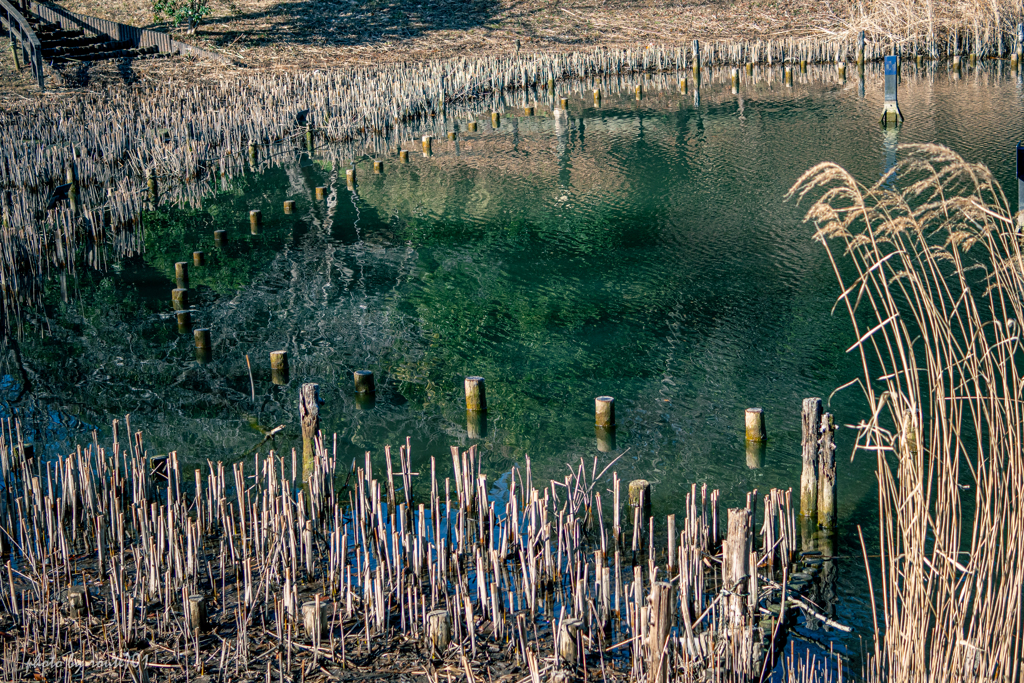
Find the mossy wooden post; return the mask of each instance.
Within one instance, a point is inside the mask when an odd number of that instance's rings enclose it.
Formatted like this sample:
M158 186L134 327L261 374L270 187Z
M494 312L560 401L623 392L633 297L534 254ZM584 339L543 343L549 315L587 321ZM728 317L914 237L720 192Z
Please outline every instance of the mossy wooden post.
M189 620L189 627L193 632L197 631L201 632L207 630L207 615L206 600L204 596L199 594L188 596Z
M327 192L327 188L324 186L317 186L315 189L315 199L321 201L326 199Z
M270 357L272 380L273 384L278 385L284 385L288 384L290 371L287 351L283 350L270 352Z
M749 469L759 469L763 466L766 450L766 446L764 442L752 441L746 441L746 463Z
M692 42L692 70L695 77L699 78L701 66L701 60L699 42L696 38Z
M640 514L641 522L645 522L650 517L651 511L651 486L650 482L644 479L637 479L629 482L628 489L628 499L630 508L634 510L640 508Z
M601 427L610 428L615 426L615 407L614 398L610 396L600 396L595 399L595 425Z
M496 129L500 128L500 124L501 116L499 111L493 111L491 116L492 120L492 128Z
M201 251L196 251L192 253L193 259L193 266L199 267L205 265L205 252Z
M248 147L249 160L251 165L255 166L258 162L258 148L254 142L250 141Z
M469 411L486 411L487 407L484 378L477 376L465 377L464 385L466 402L466 409Z
M384 172L384 162L380 160L374 160L373 165L373 173L376 175L382 175Z
M261 211L257 209L258 210L251 210L249 214L251 233L253 235L258 235L262 224L262 216Z
M294 213L296 206L296 202L293 200L286 200L283 204L283 210L285 214L290 214Z
M178 289L189 289L188 262L175 262L175 276Z
M367 370L358 370L354 372L354 383L356 392L362 394L375 394L375 389L374 372Z
M763 409L758 407L745 409L745 437L747 442L763 442L767 439Z
M299 395L299 410L302 433L303 457L303 481L308 480L314 470L315 441L319 428L319 407L318 384L312 383L302 384Z
M452 640L452 622L451 617L447 610L440 609L432 611L427 614L427 625L426 634L427 646L430 657L435 661L442 659Z
M834 435L835 428L833 417L830 413L825 413L821 419L821 437L819 441L819 461L820 465L818 503L818 525L830 535L835 529L836 521L836 465Z
M423 156L428 157L433 154L433 150L434 138L432 135L423 135Z
M194 330L194 342L197 361L201 364L209 363L212 359L211 332L209 328L200 328Z
M802 410L802 458L801 499L800 516L810 519L817 520L819 452L819 433L822 415L822 403L820 398L808 398L803 401Z
M399 159L401 164L407 164L409 160L409 154L408 150L400 150L399 155Z
M228 236L227 231L223 230L215 230L214 233L214 239L215 245L222 248L226 246L228 242Z
M192 331L191 313L188 311L179 311L176 315L178 332L181 334L186 334Z
M188 289L176 288L172 290L172 304L173 310L177 311L184 310L189 308L188 299Z
M653 683L666 683L668 679L669 664L672 659L671 653L667 650L670 632L673 622L673 607L675 600L675 592L671 583L659 581L654 583L651 588L651 615L648 647L649 662L647 680Z

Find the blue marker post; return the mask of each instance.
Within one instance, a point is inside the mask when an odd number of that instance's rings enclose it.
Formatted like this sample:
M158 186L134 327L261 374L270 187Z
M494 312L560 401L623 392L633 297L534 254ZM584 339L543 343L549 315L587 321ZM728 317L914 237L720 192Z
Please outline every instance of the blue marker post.
M899 108L897 95L898 85L898 57L894 55L884 57L884 104L881 123L886 126L902 122L904 118Z

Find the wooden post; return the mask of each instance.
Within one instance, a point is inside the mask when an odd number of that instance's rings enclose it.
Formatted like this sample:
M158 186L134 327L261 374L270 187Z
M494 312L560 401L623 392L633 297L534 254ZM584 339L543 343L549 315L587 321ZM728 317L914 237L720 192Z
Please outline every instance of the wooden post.
M79 618L87 616L89 612L88 597L87 589L83 586L79 585L68 587L67 598L67 605L70 616L75 618Z
M189 289L188 262L175 262L175 274L177 286L180 289Z
M197 360L201 365L212 361L211 332L209 328L200 328L194 330L194 340Z
M427 614L427 625L426 636L428 648L431 658L435 660L442 659L452 640L452 622L451 617L447 610L440 609L432 611Z
M199 594L188 596L189 618L189 627L194 631L205 631L207 627L207 611L205 597Z
M763 465L766 448L764 441L748 441L746 443L746 463L749 469L760 469Z
M567 111L568 110L569 102L568 98L560 98L560 108L565 111Z
M364 394L371 394L375 393L375 389L374 372L366 370L358 370L354 372L354 381L356 392Z
M271 352L270 356L272 379L273 384L278 385L284 385L288 383L290 371L287 352L288 351L282 350Z
M312 474L315 454L314 442L319 430L319 407L318 384L312 383L302 384L299 397L299 410L302 433L303 453L303 479L307 479Z
M751 569L749 560L752 543L752 528L751 511L746 508L729 508L728 513L728 533L723 549L723 565L724 589L730 591L727 604L729 624L734 629L743 627L747 604L746 596L749 576Z
M594 89L593 93L593 97L595 105L596 106L600 107L601 103L601 93L600 89Z
M292 214L296 207L296 202L293 200L286 200L283 204L283 209L285 214Z
M699 77L701 66L701 62L699 42L696 38L692 42L692 69L695 77Z
M467 410L467 432L468 438L478 440L486 438L487 434L487 415L486 411L472 410Z
M227 231L223 230L215 230L214 233L214 237L215 245L222 248L226 246L228 242L228 238Z
M178 332L181 334L188 334L192 329L191 313L188 311L179 311L176 315Z
M808 398L803 401L802 414L802 453L801 504L800 515L812 519L817 518L819 452L818 443L822 412L821 398Z
M499 111L493 111L491 116L492 120L492 129L496 129L500 128L500 121L501 117Z
M611 427L615 426L615 421L614 398L610 396L600 396L595 399L595 425L602 427Z
M645 521L650 517L651 511L651 486L650 482L644 479L637 479L629 482L628 489L628 498L629 504L632 509L640 508L640 517L641 521Z
M684 95L688 93L688 80L685 76L680 79L680 87L679 85L680 92Z
M457 130L452 130L447 133L447 136L450 141L454 141L457 140L458 135Z
M251 234L256 235L258 234L262 224L262 215L260 210L251 210L249 214L250 222Z
M487 408L485 391L484 378L476 376L465 377L464 385L466 400L466 409L469 411L485 411Z
M186 289L176 288L172 290L172 306L174 311L184 310L189 308L188 301L188 290Z
M647 680L653 683L666 683L668 679L669 663L672 659L668 647L668 640L673 620L673 607L675 600L675 593L670 582L656 582L652 585L651 594L651 621L648 645L649 663Z
M786 87L792 87L793 83L793 74L791 65L784 68L784 80Z
M558 629L558 648L557 646L558 659L562 666L573 670L577 667L579 658L578 653L577 636L582 624L581 620L570 618L564 618L560 623Z
M431 156L432 152L432 136L428 135L424 135L422 138L422 147L423 155L427 157Z
M199 267L205 265L205 252L201 251L196 251L192 253L193 259L193 266Z
M595 433L598 452L613 452L616 448L616 431L614 427L595 426Z
M738 94L739 90L740 77L739 74L739 68L733 67L731 72L731 76L732 94Z
M310 641L316 643L326 631L326 623L325 612L326 604L318 600L304 602L301 607L304 629L306 634Z
M400 150L399 157L400 163L406 164L409 160L409 155L408 150Z
M524 112L525 116L530 117L534 116L534 107L532 106L528 106L524 107Z
M250 164L254 166L258 163L258 148L254 142L250 141L248 147L248 152L249 156Z
M346 169L346 178L347 186L349 190L353 190L355 188L356 178L356 168L354 167L352 168Z
M865 33L862 29L859 34L858 41L857 57L856 57L858 66L861 67L865 64Z
M317 186L315 189L315 195L316 199L321 201L326 198L327 190L326 186Z
M150 201L157 202L159 198L159 189L158 182L151 170L147 170L146 174L148 193Z
M384 172L384 162L381 160L374 160L373 165L373 170L374 174L378 175L382 175Z
M764 422L763 408L756 407L746 409L745 414L745 437L748 442L762 442L766 440L766 430Z
M818 504L818 525L828 533L834 531L837 519L836 510L836 465L834 435L835 427L833 417L830 413L825 413L821 419L821 438L819 442L819 452L820 468Z

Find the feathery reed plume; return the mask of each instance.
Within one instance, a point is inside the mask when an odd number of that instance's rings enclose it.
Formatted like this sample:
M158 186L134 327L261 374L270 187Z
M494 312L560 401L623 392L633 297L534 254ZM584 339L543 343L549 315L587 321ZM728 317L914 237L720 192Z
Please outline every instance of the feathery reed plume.
M904 181L902 190L884 189L889 177L867 188L836 164L820 164L802 175L787 197L818 195L805 217L816 225L815 237L826 247L843 291L838 302L846 306L858 341L849 349L860 354L870 418L859 424L856 449L875 454L878 467L883 627L876 636L874 671L883 680L915 681L1020 680L1024 570L1020 549L1024 536L1024 384L1022 380L1020 327L1024 314L1024 264L1008 201L987 167L968 163L949 149L930 145L902 146L906 158L896 170Z

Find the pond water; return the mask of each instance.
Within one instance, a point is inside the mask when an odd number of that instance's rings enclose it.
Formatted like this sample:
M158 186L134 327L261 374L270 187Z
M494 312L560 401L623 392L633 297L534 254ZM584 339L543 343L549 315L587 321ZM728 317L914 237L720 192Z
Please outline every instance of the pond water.
M834 390L861 375L845 310L831 311L840 290L832 267L797 205L783 196L801 174L819 161L837 161L864 183L875 183L899 156L896 143L936 142L991 168L1008 191L1013 184L1013 150L1024 112L1020 80L998 66L986 65L955 79L942 68L904 66L899 101L907 120L898 131L880 129L882 81L877 70L841 82L831 68L814 68L786 88L779 71L743 77L738 95L724 78L705 78L699 97L648 81L641 100L626 83L621 94L606 91L599 107L590 97L571 93L568 111L555 113L543 96L533 116L509 108L496 130L484 112L474 133L461 124L458 141L435 140L429 159L413 141L408 165L386 156L384 175L373 175L371 157L356 158L356 191L346 188L344 170L321 154L284 150L261 171L210 184L201 208L163 207L145 217L146 254L116 263L109 274L78 274L67 303L54 285L45 334L27 334L20 347L30 391L13 370L4 386L8 409L20 412L32 432L63 450L128 414L152 453L176 450L190 468L211 459L235 462L272 447L285 452L298 446L297 392L304 381L320 384L322 428L346 462L411 440L414 470L427 474L434 456L442 479L451 470L450 447L477 444L492 482L529 456L536 477L565 477L567 463L606 466L617 454L619 477L650 479L656 517L676 512L692 483L722 489L723 505L738 505L748 490L799 487L802 398L820 395L837 418L841 554L860 555L855 528L877 517L873 458L851 455L854 424L865 416L859 389ZM206 251L206 266L190 268L194 327L212 328L213 362L197 364L191 334L179 334L171 308L175 261L190 261L193 250ZM871 623L858 559L842 574L838 617L863 631ZM469 435L463 396L463 377L485 376L489 410L484 433ZM594 397L614 395L618 425L612 444L594 434ZM743 439L744 408L764 408L769 439L765 448L748 450ZM373 370L379 390L372 405L356 401L351 372ZM290 384L271 383L268 354L280 348L290 352ZM260 234L250 235L249 210L262 210ZM228 246L215 248L212 232L228 230ZM266 443L263 432L280 425L286 428ZM287 198L297 202L294 214L282 212ZM317 186L328 187L326 200L316 200Z

